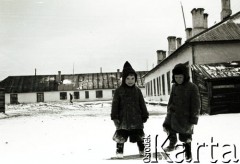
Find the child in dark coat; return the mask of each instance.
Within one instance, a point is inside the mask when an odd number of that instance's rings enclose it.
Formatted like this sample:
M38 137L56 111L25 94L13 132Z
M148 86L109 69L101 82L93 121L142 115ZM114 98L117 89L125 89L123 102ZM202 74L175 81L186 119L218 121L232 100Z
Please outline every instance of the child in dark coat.
M132 143L138 142L137 143L140 155L143 156L144 148L143 140L144 134L143 127L144 129L143 123L145 123L149 116L141 90L137 87L135 85L137 78L137 74L129 63L127 61L124 65L122 73L122 83L120 87L116 89L113 99L112 104L111 116L111 120L113 120L116 127L116 131L112 139L117 142L117 146L116 155L117 158L123 158L123 154L124 144L127 140L129 138Z
M172 71L172 80L173 84L168 104L167 109L167 114L163 126L164 129L168 134L170 142L168 147L164 150L169 151L174 150L177 139L176 133L178 133L180 141L184 142L185 152L185 156L187 160L191 160L192 156L191 151L191 145L194 123L195 125L198 123L198 119L200 111L200 97L199 93L198 88L195 84L189 81L190 77L189 76L189 70L185 65L180 63L176 65Z

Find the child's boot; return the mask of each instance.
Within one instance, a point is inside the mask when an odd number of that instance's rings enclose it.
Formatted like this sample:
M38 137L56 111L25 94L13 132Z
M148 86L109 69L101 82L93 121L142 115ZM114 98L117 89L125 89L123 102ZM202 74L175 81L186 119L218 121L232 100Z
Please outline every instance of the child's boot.
M117 143L116 156L117 159L123 159L123 155L124 143Z
M169 152L174 150L175 149L176 141L171 141L171 139L169 145L165 148L163 149L167 152Z
M175 133L170 133L168 137L169 139L169 144L165 149L164 147L164 151L169 152L174 150L175 148L175 146L177 142L177 137Z
M144 156L144 145L143 141L138 141L137 143L139 151L139 155L142 156Z
M185 152L185 156L186 160L192 160L191 146L191 142L186 142L185 144L184 142Z

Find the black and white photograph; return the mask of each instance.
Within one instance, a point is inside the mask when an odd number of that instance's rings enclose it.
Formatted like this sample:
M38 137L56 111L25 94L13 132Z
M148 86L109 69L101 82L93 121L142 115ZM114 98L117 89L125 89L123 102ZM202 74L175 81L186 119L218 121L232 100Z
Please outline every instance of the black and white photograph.
M232 163L240 163L240 132L239 128L240 120L240 0L0 0L0 163L7 164L68 164L91 163Z

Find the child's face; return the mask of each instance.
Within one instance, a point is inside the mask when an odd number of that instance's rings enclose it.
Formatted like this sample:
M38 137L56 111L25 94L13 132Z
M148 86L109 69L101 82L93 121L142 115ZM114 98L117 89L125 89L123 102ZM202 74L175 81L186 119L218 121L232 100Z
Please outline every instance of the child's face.
M125 82L126 84L127 85L131 87L132 86L135 84L135 76L133 75L128 75L126 78Z
M184 81L184 75L180 74L181 75L174 75L175 80L177 84L182 84Z

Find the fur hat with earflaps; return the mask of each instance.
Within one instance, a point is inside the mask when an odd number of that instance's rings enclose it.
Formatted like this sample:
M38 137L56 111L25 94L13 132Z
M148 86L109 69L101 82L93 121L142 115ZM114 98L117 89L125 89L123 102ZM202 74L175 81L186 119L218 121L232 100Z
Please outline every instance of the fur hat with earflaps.
M185 83L189 81L190 80L189 71L188 67L184 64L180 63L176 65L172 71L172 82L175 83L176 83L174 76L175 75L180 75L180 74L184 75L184 82L182 83Z
M133 74L135 77L135 79L137 79L137 75L135 71L132 67L128 61L126 61L123 67L122 74L122 84L125 84L125 80L129 74Z

